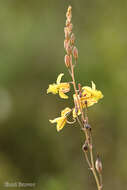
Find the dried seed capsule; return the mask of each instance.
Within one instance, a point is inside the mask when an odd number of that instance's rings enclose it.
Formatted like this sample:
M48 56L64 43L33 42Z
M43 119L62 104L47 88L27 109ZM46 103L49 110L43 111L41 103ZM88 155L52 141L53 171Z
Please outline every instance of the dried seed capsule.
M101 173L102 171L102 164L98 156L97 159L95 163L96 171L97 169L98 173Z
M82 147L82 150L86 152L88 151L88 145L85 141L85 143Z
M91 126L88 124L86 124L85 127L86 129L91 131Z
M78 59L78 51L76 47L74 47L73 50L73 55L76 60Z

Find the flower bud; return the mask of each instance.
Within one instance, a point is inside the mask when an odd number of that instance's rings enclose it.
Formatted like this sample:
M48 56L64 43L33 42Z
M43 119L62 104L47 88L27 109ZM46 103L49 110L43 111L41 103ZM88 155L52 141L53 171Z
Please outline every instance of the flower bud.
M70 66L70 59L69 55L65 55L65 58L64 59L66 67L69 68Z
M69 37L69 32L68 27L65 27L64 30L65 35L65 39L67 39L68 41Z
M73 50L73 55L76 60L77 60L78 56L78 51L76 47L74 47Z
M67 19L66 22L66 26L68 27L70 23Z
M72 54L72 48L69 44L66 48L66 51L68 55Z
M72 32L73 24L71 22L68 27L69 32L71 33Z
M67 19L70 15L71 17L72 12L71 14L72 8L73 7L69 6L66 14Z
M70 23L72 16L72 11L71 13L72 8L73 7L69 6L66 14L67 19Z
M64 41L64 45L65 51L68 47L69 45L70 47L70 40L65 39Z
M102 171L102 164L98 156L97 159L95 163L96 171L97 169L98 173L101 173Z
M75 40L75 36L72 32L71 36L70 41L71 39L71 45L74 45Z
M67 40L64 40L64 47L66 50L67 44Z

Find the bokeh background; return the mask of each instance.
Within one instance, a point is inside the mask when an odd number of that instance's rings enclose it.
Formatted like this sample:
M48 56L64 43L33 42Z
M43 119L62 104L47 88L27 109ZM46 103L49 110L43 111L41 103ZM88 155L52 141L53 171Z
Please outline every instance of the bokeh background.
M95 148L95 154L99 151L103 162L103 177L104 189L127 190L127 112L127 45L127 0L79 0L52 0L0 0L0 190L7 189L4 185L5 182L13 183L15 182L36 183L36 187L32 188L21 188L24 190L28 189L45 190L92 190L96 189L93 177L89 170L84 158L81 148L84 140L82 133L77 125L71 126L67 126L58 134L55 128L55 125L51 125L48 120L59 116L61 110L70 104L71 107L73 104L71 100L63 100L58 97L51 94L47 95L46 90L49 84L53 83L61 72L65 73L65 81L71 81L64 63L64 57L65 53L63 48L64 34L65 16L68 5L72 4L73 10L73 16L74 32L76 36L76 45L79 51L79 57L75 75L78 82L84 85L91 85L92 80L97 84L97 88L103 91L104 97L100 102L89 109L89 120L93 130L93 137ZM8 189L20 189L15 187Z

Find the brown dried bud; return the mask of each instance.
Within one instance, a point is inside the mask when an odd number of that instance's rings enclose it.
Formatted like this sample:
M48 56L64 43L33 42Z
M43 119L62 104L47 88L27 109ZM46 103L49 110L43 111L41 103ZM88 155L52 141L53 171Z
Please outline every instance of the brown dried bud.
M101 173L102 171L102 164L98 156L97 159L95 163L96 171L97 169L98 173Z
M82 147L82 150L86 152L88 151L88 145L86 141L85 143Z
M78 59L78 51L76 47L74 47L73 50L73 55L76 60Z
M75 36L72 32L71 36L70 41L71 39L71 45L74 45L75 40Z
M65 55L65 58L64 59L66 67L69 68L70 66L70 56L69 55Z
M85 127L87 130L91 131L91 126L88 124L86 124Z

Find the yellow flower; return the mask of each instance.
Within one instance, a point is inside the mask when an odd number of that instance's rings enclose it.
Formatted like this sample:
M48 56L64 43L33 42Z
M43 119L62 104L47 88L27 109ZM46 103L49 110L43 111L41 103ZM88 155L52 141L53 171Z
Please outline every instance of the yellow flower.
M103 95L101 91L97 90L96 91L96 86L92 80L92 88L87 86L83 87L82 88L82 93L80 98L78 94L78 98L79 100L78 102L77 98L75 94L73 96L75 104L75 108L73 110L73 117L78 117L76 116L81 114L80 108L82 109L86 107L86 106L89 107L98 102L98 100L103 98ZM79 107L79 103L80 101L80 105Z
M59 93L59 96L62 98L67 99L68 97L68 96L64 94L68 92L69 92L70 88L70 84L68 83L62 82L64 83L60 83L61 79L64 74L63 73L59 74L59 75L57 79L56 84L55 83L48 86L50 87L47 89L47 93L51 93L55 94Z
M56 127L58 132L63 129L63 128L65 125L67 121L67 116L71 111L71 109L67 107L68 108L66 108L62 111L61 112L61 117L56 118L53 120L48 120L52 123L57 123L57 126Z
M103 95L101 91L97 90L96 91L96 86L92 80L92 88L87 86L86 87L82 87L82 100L85 99L86 99L86 100L90 98L92 100L93 98L96 102L94 103L97 103L99 99L102 99L103 97Z

